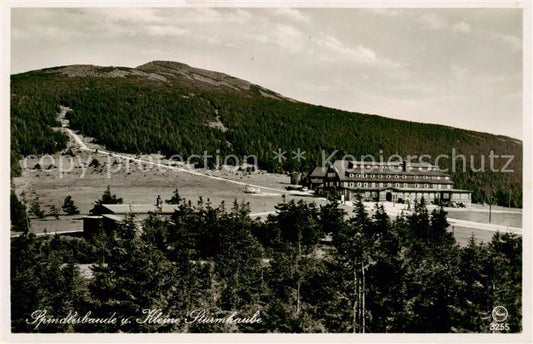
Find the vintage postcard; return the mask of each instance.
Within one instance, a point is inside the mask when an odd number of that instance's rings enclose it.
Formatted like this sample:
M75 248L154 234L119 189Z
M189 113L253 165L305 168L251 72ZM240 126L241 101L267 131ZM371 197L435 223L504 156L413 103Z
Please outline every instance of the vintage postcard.
M233 342L531 342L531 18L531 2L504 2L404 3L354 2L331 3L195 2L43 2L7 1L2 3L2 105L3 159L2 340L8 342L148 341Z

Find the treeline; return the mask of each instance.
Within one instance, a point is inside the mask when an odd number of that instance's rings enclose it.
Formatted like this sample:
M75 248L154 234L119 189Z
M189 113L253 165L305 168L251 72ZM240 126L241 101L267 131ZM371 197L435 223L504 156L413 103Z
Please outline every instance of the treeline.
M180 154L185 158L192 154L216 154L257 155L260 168L277 172L300 170L306 172L321 163L323 149L327 156L338 149L337 158L349 153L357 158L370 154L378 158L381 154L385 159L394 154L402 156L428 154L435 158L440 154L452 155L452 149L466 157L466 173L460 167L452 175L456 187L473 190L473 202L489 202L507 206L522 207L522 143L514 139L438 125L416 123L351 112L263 96L265 91L253 85L246 90L214 85L183 76L177 71L154 64L143 69L166 77L166 81L131 75L121 78L89 76L70 77L60 73L61 69L37 71L12 76L12 118L13 156L59 149L64 146L64 137L50 130L59 104L73 108L67 115L72 127L84 134L95 138L109 149L133 153L153 153L159 151L166 155ZM483 158L486 171L490 168L488 156L491 150L498 155L513 155L514 159L508 167L513 173L487 172L473 172L471 168L479 169ZM304 161L293 160L291 151L305 150ZM281 162L272 158L278 149L285 151L287 159ZM228 130L224 131L208 126L218 118ZM501 169L508 159L495 159L494 168ZM440 160L442 168L450 168L451 158ZM456 159L456 165L462 166L462 159Z
M393 222L379 205L369 214L361 203L356 203L353 214L348 215L335 203L319 206L302 202L284 201L276 206L277 212L263 221L250 219L248 205L235 203L229 210L223 203L217 207L201 199L194 205L178 197L179 207L169 220L153 214L142 222L142 231L132 215L114 230L102 229L87 238L38 237L27 233L11 241L11 288L12 330L18 332L275 332L289 333L491 332L491 311L496 306L504 306L510 315L506 321L510 332L521 332L522 241L520 236L496 233L488 244L477 243L473 237L467 246L461 248L447 230L446 212L439 208L430 212L423 204L417 204L412 214L400 216ZM180 322L161 325L134 320L143 318L144 309L161 309L163 316L185 319L192 310L203 310L211 317L227 317L235 311L241 316L251 316L259 310L261 322L253 324L209 324ZM112 313L133 319L130 323L121 325L74 325L42 324L37 330L25 320L38 308L56 317L66 316L71 310L83 315L90 310L93 317L107 317ZM92 277L81 276L79 263L92 265Z

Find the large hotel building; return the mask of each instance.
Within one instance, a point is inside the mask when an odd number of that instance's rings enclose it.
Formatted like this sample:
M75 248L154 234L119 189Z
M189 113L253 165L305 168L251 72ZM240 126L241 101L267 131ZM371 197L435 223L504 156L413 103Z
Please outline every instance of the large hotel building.
M334 193L340 198L347 201L355 199L356 194L360 194L364 200L373 201L411 202L419 201L423 198L427 203L442 204L449 204L453 202L467 206L471 206L471 191L455 189L450 176L440 171L438 167L430 164L403 162L373 162L338 160L328 167L317 167L304 179L304 184L321 194Z

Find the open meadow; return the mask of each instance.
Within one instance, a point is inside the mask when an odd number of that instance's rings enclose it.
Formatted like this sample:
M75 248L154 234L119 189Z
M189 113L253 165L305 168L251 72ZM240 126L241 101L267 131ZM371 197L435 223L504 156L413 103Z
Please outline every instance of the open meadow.
M326 204L326 198L313 196L311 192L288 191L286 187L291 184L289 175L269 173L262 171L252 172L234 171L228 168L218 170L196 169L184 166L178 167L156 155L145 156L141 157L129 154L116 154L105 150L88 139L69 131L72 140L69 144L69 155L63 154L50 155L45 159L34 157L21 162L22 172L20 177L13 178L16 194L29 204L37 198L43 210L47 212L51 206L61 207L66 196L71 195L81 214L70 216L61 215L58 219L49 216L44 219L31 218L31 230L36 233L49 233L75 231L82 231L82 215L87 215L94 204L101 196L107 186L111 187L111 192L122 198L125 204L155 204L158 196L163 200L169 199L177 188L181 197L196 203L201 199L215 207L224 202L226 209L230 208L234 201L249 203L252 216L264 218L275 211L275 205L283 201L283 196L288 200L303 200L321 205ZM496 231L509 231L520 234L522 225L522 209L510 209L493 206L490 225L488 221L488 206L473 205L470 209L447 209L450 225L449 230L453 232L459 243L465 244L473 233L479 241L487 242ZM384 202L385 211L393 218L404 212L409 212L406 205ZM246 184L260 189L260 193L244 193ZM340 206L350 215L352 210L351 202L346 202ZM370 213L374 209L375 203L365 201L365 206Z

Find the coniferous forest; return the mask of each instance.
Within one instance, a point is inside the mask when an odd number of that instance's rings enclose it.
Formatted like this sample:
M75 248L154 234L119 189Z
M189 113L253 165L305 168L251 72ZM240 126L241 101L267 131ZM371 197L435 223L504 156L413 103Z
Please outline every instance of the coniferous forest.
M426 154L434 158L440 154L452 155L452 150L466 158L455 159L456 171L451 173L456 188L472 190L472 201L516 207L522 207L522 142L512 138L438 125L409 122L372 115L350 112L298 102L253 84L219 73L197 69L175 62L154 61L136 68L80 66L59 67L13 75L11 79L11 157L13 175L19 173L17 161L21 156L54 152L65 148L67 139L63 134L50 128L59 125L57 118L60 104L73 110L67 113L71 128L95 139L109 149L122 152L139 153L161 153L167 156L178 154L186 158L192 154L217 154L256 155L260 168L275 172L308 171L322 161L322 150L326 150L326 157L338 149L337 157L350 154L357 158L365 155L382 156L386 159L395 153L403 157ZM513 159L507 167L512 173L492 172L489 167L489 155L492 150L497 155L513 155ZM279 149L288 152L289 159L281 162L273 158L273 152ZM306 152L305 159L299 162L290 158L290 152L298 149ZM499 157L492 166L500 170L509 159ZM441 168L450 168L453 162L449 158L438 161ZM479 172L483 163L486 173Z
M310 203L280 200L275 214L262 221L250 218L248 204L216 205L201 199L195 203L179 198L177 209L169 219L153 214L140 223L131 215L115 229L103 228L86 237L36 236L27 232L11 241L11 307L13 332L269 332L296 333L491 332L491 312L495 306L504 305L508 311L506 332L521 332L522 241L520 236L496 233L488 244L478 243L473 237L467 246L459 246L447 229L446 212L440 208L429 212L423 203L417 204L411 214L400 216L392 221L379 204L369 213L360 201L355 204L353 213L347 215L334 201L320 207ZM134 321L124 324L42 324L37 328L26 320L37 309L47 311L49 316L64 317L71 311L104 318L110 315L143 319L143 310L159 310L165 317L185 319L191 311L200 310L213 317L224 317L236 311L243 317L258 313L260 321L252 324L210 324L180 321L169 323ZM91 264L90 275L80 273L80 264Z
M379 203L369 213L359 200L349 215L333 200L325 205L281 199L276 212L261 220L251 218L248 204L213 204L208 200L187 201L176 194L168 202L179 206L170 218L154 214L141 221L130 215L116 227L102 227L83 236L39 236L29 233L26 212L43 213L38 207L28 209L11 193L11 219L13 230L24 233L11 239L11 317L13 332L267 332L295 333L522 332L522 236L496 233L489 243L479 243L473 236L467 246L459 246L449 230L444 209L429 210L423 202L415 205L413 211L391 219ZM452 150L466 157L466 171L451 172L455 187L472 190L472 201L522 207L522 142L512 138L430 124L415 123L301 103L245 81L219 73L196 69L179 63L157 61L135 68L82 66L58 67L11 76L11 161L13 177L20 173L17 162L22 156L57 152L65 148L69 138L52 128L60 126L57 116L60 105L72 109L66 114L72 128L112 150L120 152L178 154L186 158L190 154L257 155L260 168L275 172L308 171L321 162L322 150L355 156L426 155L452 154ZM42 323L37 327L29 321L36 310L46 311L49 316L63 317L72 312L104 318L114 314L133 321L101 324ZM260 317L256 323L208 323L184 321L197 309L214 318L226 317L237 311L240 317ZM483 159L487 170L489 153L514 156L510 173L479 171ZM306 151L306 159L298 162L290 158L282 162L272 159L274 150ZM509 311L504 328L493 328L493 308L503 306ZM135 321L151 311L182 321L172 322ZM101 203L123 203L108 190L90 213L97 214ZM68 195L62 209L70 215L80 213ZM442 159L440 168L451 167L450 159ZM502 168L506 161L499 159L493 167Z

